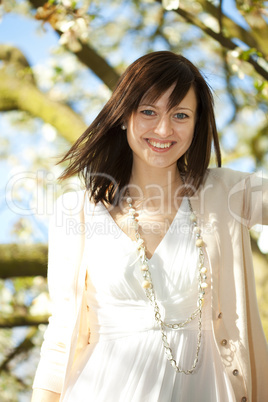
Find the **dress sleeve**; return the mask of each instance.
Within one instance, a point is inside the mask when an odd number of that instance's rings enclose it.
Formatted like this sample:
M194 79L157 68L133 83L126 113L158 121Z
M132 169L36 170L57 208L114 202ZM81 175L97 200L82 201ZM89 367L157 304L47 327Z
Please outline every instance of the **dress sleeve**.
M41 349L41 357L37 369L33 385L33 388L39 388L49 390L57 393L61 393L67 361L68 349L71 337L75 319L75 277L76 269L81 259L83 245L81 239L81 233L79 230L79 222L76 207L72 193L66 193L58 198L54 204L54 208L53 213L49 219L48 242L48 286L50 298L52 302L52 314L49 319L49 323L44 336L44 340Z

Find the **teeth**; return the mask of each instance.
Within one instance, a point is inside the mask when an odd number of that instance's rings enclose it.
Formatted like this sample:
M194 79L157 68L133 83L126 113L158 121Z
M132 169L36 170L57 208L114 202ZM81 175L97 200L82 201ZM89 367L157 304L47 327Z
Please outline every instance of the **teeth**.
M172 142L164 143L160 143L150 140L147 141L153 146L157 148L169 148L172 144Z

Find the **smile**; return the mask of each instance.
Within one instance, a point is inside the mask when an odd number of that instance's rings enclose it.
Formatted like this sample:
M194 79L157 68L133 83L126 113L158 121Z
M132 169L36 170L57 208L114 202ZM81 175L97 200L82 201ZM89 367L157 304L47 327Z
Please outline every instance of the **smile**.
M175 142L158 142L154 140L150 139L146 139L147 142L154 147L160 149L166 149L171 147L174 143Z

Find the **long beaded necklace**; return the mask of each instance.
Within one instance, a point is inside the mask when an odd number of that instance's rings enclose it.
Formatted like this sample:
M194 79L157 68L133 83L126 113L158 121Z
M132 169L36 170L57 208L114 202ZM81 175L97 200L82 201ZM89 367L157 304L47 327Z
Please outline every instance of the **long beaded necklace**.
M196 237L196 246L198 249L198 256L199 260L198 267L198 297L196 310L184 321L172 324L164 322L162 319L159 307L157 302L149 266L149 261L146 255L146 251L144 242L139 232L139 224L136 217L136 210L133 206L133 201L127 188L126 194L127 196L126 202L127 201L129 208L129 217L131 224L135 231L135 239L140 262L140 267L143 278L141 285L144 290L146 295L154 309L154 315L156 323L160 326L162 341L165 353L168 360L177 373L192 374L197 366L201 344L202 311L204 303L205 289L209 286L206 282L207 276L207 269L204 265L204 254L203 247L204 243L201 234L201 230L197 223L197 218L193 211L189 198L187 197L189 208L191 213L190 217L193 227L193 231ZM175 360L174 355L167 338L165 327L169 328L172 330L177 330L184 327L198 316L198 324L197 345L195 358L191 368L187 370L180 368Z

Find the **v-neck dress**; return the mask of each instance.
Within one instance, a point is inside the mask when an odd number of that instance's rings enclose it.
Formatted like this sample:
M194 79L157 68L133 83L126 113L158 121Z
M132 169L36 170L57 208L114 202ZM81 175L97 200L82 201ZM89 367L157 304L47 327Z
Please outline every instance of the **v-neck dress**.
M142 278L137 257L136 244L118 227L102 203L96 205L90 225L87 229L86 244L88 255L88 267L86 283L86 296L88 308L88 320L91 332L90 341L78 358L76 374L70 379L63 402L192 402L235 402L234 393L217 350L212 329L210 280L210 272L207 281L209 285L203 310L201 346L196 370L190 375L175 372L166 357L162 344L161 332L154 319L154 311L141 285ZM166 234L158 246L149 263L156 296L162 317L165 322L172 323L183 321L196 309L198 294L198 254L189 218L189 206L185 198ZM185 370L192 368L196 353L198 326L198 317L189 324L178 330L167 329L167 337L178 365Z

